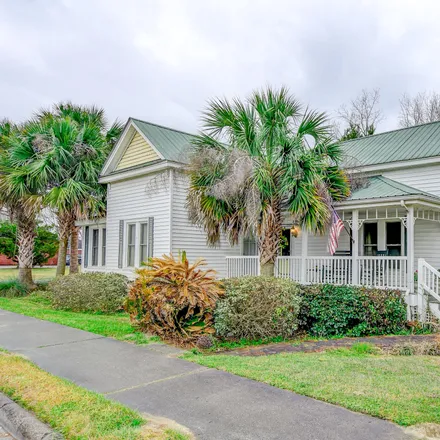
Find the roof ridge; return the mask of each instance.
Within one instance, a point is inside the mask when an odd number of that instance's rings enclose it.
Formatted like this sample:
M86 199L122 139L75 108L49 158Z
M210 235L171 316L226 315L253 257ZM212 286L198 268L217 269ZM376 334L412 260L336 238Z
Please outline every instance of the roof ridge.
M414 125L409 127L403 127L383 132L379 133L375 133L371 135L361 137L347 140L346 140L340 143L344 144L356 141L358 141L361 139L365 139L387 134L401 131L414 129L419 127L436 124L440 124L440 120L438 121L433 121L421 124Z
M399 187L393 184L394 183L396 183L403 186L407 188L411 188L420 192L421 193L423 193L423 191L419 190L418 189L413 187L394 180L386 177L382 175L375 176L384 183L388 184L389 185L398 190L407 192L408 194L412 194L405 189L402 189L402 187L399 188Z
M181 130L169 127L155 123L148 121L143 120L131 117L128 118L132 120L154 126L164 129L177 132L183 134L191 136L195 136L195 134L183 131L184 130Z

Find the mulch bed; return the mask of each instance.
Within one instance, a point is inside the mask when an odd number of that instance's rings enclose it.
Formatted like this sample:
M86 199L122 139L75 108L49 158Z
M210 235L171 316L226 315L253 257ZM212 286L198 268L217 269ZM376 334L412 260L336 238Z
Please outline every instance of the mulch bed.
M282 353L309 352L319 352L334 348L349 347L356 343L363 342L370 343L381 348L388 348L397 344L421 342L432 342L439 338L439 334L428 334L430 335L388 336L366 337L333 339L329 340L311 341L304 341L299 344L287 343L270 344L253 347L249 347L227 351L217 354L223 354L241 356L260 356L277 354Z

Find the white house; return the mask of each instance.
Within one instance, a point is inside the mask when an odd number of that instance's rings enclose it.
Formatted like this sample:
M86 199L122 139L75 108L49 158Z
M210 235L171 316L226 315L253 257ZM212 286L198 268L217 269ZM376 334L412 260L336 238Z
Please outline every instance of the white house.
M286 216L284 233L287 243L277 261L277 275L306 283L360 284L388 288L398 288L408 293L410 303L423 308L421 293L427 293L433 312L439 315L440 267L440 122L436 122L348 141L343 144L347 164L356 165L355 171L365 176L365 184L353 192L349 198L335 206L346 227L340 238L338 250L334 256L327 255L327 236L312 236L301 230L296 239L291 232L292 224ZM120 272L132 277L136 268L148 257L185 250L190 260L202 257L222 276L239 276L258 273L259 266L256 245L251 239L243 238L239 246L231 247L224 238L217 248L207 246L204 232L189 222L185 205L188 183L184 170L191 134L130 118L121 136L103 168L100 181L108 185L107 218L95 222L91 220L82 222L84 242L83 270Z

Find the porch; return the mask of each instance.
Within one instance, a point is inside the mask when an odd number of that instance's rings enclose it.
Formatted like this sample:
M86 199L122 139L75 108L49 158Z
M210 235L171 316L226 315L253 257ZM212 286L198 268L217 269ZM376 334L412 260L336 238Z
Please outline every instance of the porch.
M291 219L285 217L282 244L275 265L275 277L288 278L303 284L326 283L341 285L348 284L384 288L397 289L414 294L417 265L417 259L422 258L435 268L440 268L440 198L380 176L370 177L368 185L356 191L345 201L334 206L345 227L341 233L336 253L332 256L327 252L328 235L316 236L292 224ZM252 244L247 238L242 247L242 256L227 257L227 277L233 277L259 274L259 260L256 243Z

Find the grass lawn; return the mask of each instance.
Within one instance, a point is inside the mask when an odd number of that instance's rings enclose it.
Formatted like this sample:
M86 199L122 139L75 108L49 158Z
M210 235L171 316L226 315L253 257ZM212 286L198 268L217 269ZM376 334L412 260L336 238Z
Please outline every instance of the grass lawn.
M368 353L369 349L362 348L366 343L358 346L319 353L288 353L275 355L252 357L220 355L187 354L184 358L205 366L214 368L259 381L284 389L342 406L352 410L389 420L404 426L426 423L440 424L440 357L430 356L388 356Z
M155 341L160 341L159 337L154 337L148 336L141 332L135 330L130 323L128 315L123 313L109 315L72 312L57 310L53 309L48 300L31 296L20 298L4 298L0 297L0 308L6 310L41 319L76 328L100 335L114 338L119 340L133 342L137 344L145 344Z
M40 268L35 268L32 270L34 281L48 281L55 278L56 271L56 267L44 267ZM18 278L18 269L15 267L8 267L6 268L0 268L0 281L10 280ZM69 267L66 267L66 274L70 273L69 272Z
M34 412L39 419L49 424L56 430L64 435L66 439L93 439L112 440L116 439L129 440L141 439L160 440L187 440L189 436L166 426L147 422L139 413L113 401L108 400L103 396L80 387L68 381L51 375L19 356L0 351L0 390L22 406Z

